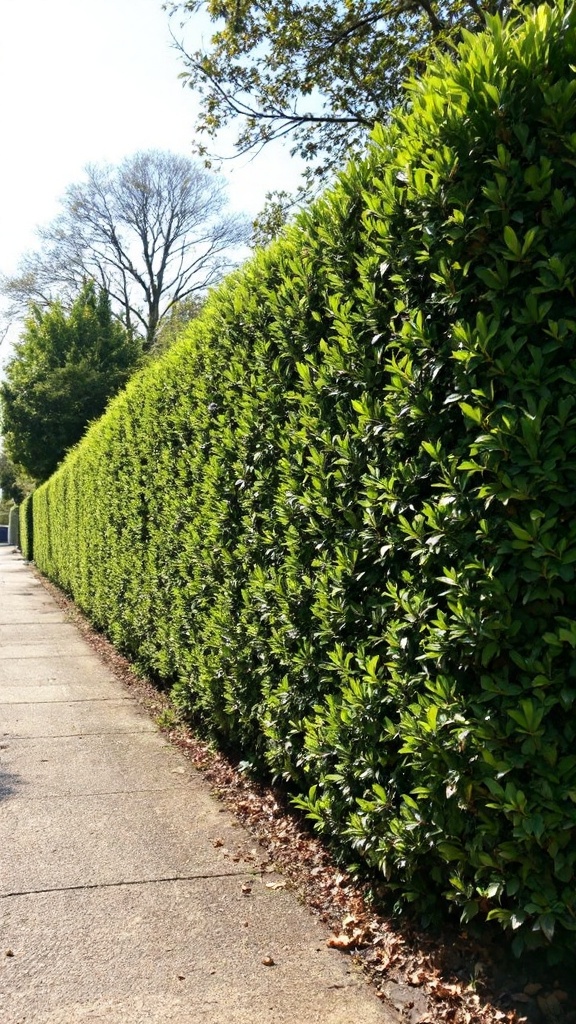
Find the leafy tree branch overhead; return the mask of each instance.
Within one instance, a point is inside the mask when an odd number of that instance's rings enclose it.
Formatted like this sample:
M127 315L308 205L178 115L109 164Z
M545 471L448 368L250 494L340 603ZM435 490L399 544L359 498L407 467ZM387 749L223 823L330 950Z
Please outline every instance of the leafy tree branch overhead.
M406 75L427 65L433 47L447 48L466 29L476 32L484 28L486 14L506 14L516 6L529 6L527 0L369 0L337 0L333 2L304 2L293 0L171 0L164 5L174 19L174 33L184 66L182 78L202 98L197 130L213 143L222 129L233 122L239 124L235 147L238 154L256 151L271 140L289 137L293 152L308 162L307 183L327 177L353 150L363 146L374 124L383 120L400 96ZM215 25L208 45L190 50L179 37L187 27L194 31L203 14ZM197 148L208 157L208 143Z
M17 311L25 310L30 300L44 307L57 299L69 305L86 279L94 280L108 292L114 310L129 331L143 336L145 350L153 349L159 326L174 305L189 297L199 297L233 265L234 249L247 240L248 231L244 217L228 212L224 183L220 177L185 157L162 151L147 151L126 159L118 166L87 166L85 180L68 188L62 199L60 215L48 226L39 230L41 246L24 257L17 276L3 281L3 288Z

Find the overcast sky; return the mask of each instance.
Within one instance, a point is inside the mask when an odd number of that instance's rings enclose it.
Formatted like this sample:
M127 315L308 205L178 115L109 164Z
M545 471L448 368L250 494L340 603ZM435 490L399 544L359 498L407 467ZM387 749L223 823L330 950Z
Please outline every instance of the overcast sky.
M168 16L161 8L162 0L0 0L0 130L3 148L0 163L0 273L14 272L20 255L35 244L34 228L51 220L58 210L58 199L68 185L81 179L83 167L89 162L116 162L140 149L165 149L191 156L195 105L194 94L177 79L182 67L170 37ZM232 205L253 215L261 209L267 191L277 188L294 189L298 175L288 150L263 153L250 163L245 159L225 165Z

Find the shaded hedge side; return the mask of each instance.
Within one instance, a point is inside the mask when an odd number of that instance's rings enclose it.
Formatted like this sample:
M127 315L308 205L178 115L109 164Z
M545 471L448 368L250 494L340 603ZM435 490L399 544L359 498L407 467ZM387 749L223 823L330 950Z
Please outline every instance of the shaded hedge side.
M487 914L515 934L515 948L542 943L568 949L576 923L575 589L576 539L576 201L576 13L560 4L508 29L494 18L485 37L466 38L456 63L441 57L421 82L411 84L410 106L378 133L367 160L349 167L336 186L277 243L224 283L179 345L134 380L50 482L34 494L35 559L41 570L66 588L113 640L169 684L185 709L289 784L319 827L357 859L383 872L400 905L410 901L431 915L441 898L461 907L464 919Z
M23 499L18 509L19 519L19 547L25 559L29 561L33 560L33 514L32 493Z

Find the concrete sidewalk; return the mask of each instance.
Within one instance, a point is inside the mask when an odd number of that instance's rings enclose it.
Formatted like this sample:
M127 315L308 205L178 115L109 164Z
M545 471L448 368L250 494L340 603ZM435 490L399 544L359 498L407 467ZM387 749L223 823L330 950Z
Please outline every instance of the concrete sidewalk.
M0 1024L249 1024L389 1024L391 1017L346 956L325 946L326 932L289 891L268 886L274 875L254 873L254 841L210 795L201 775L168 743L68 621L13 547L1 546L0 555ZM237 862L222 855L226 848L242 857Z

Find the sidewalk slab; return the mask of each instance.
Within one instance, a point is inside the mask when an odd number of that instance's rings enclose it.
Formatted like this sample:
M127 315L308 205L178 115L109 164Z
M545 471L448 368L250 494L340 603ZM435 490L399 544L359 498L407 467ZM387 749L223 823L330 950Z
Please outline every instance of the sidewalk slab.
M0 622L0 657L18 657L25 656L28 647L37 645L42 646L53 641L81 646L81 654L87 654L91 653L88 645L80 639L77 628L70 622L65 620L60 612L60 618L49 619L47 612L43 612L40 621L37 616L24 623L5 622L5 612L2 612L2 622ZM10 655L5 652L15 648L17 653ZM40 653L35 655L41 657Z
M33 682L20 682L16 685L5 685L0 671L0 710L3 705L26 704L49 704L54 705L62 703L105 701L109 700L118 701L118 689L106 679L91 684L91 682L57 683L57 676L53 675L43 683Z
M32 738L37 737L62 737L84 735L120 734L157 731L148 715L125 695L104 700L87 700L71 702L39 703L20 702L8 705L0 701L0 743L8 737Z
M27 598L27 606L24 611L19 605L13 605L13 595L0 589L0 597L4 605L2 613L2 623L12 631L12 639L16 636L24 636L29 626L45 623L67 623L66 615L52 603L49 604L43 600L31 596Z
M35 799L112 792L138 792L144 779L149 791L185 787L195 780L201 780L201 775L190 766L184 766L177 750L163 743L156 731L138 732L34 738L11 738L7 741L0 738L0 752L3 763L9 772L17 770L26 778L27 789L20 794L24 800L30 795ZM94 774L94 763L99 765L98 776Z
M77 633L75 638L68 639L36 641L30 642L26 640L26 633L29 627L17 627L17 631L22 634L19 639L13 638L10 643L3 642L0 646L0 664L7 660L37 660L60 658L75 656L79 657L86 656L90 657L87 646Z
M38 655L33 647L23 647L20 655L16 654L14 647L10 654L0 658L0 704L5 702L5 688L17 684L29 684L36 685L54 682L61 684L70 684L85 683L93 687L95 683L107 687L110 692L117 691L117 683L105 666L89 648L76 646L74 650L68 648L62 652L55 645L44 655Z
M384 1024L383 1007L371 995L349 959L326 948L318 926L287 891L255 888L250 895L242 894L240 879L205 880L20 897L5 900L5 937L15 955L0 962L0 1005L4 993L4 1022L11 1024L24 1020L38 1024L68 1024L72 1021L105 1024L292 1024ZM273 967L261 964L265 956L274 959ZM110 928L111 920L119 922L115 931ZM58 921L56 935L50 921Z
M217 805L204 788L156 791L152 788L129 793L113 792L67 798L50 797L30 801L27 783L17 776L12 796L0 804L0 834L5 837L0 850L0 895L90 885L115 885L120 883L167 878L250 873L254 863L235 862L221 851L236 853L237 837L246 835L233 825L228 815L220 814ZM221 840L224 847L214 847Z

